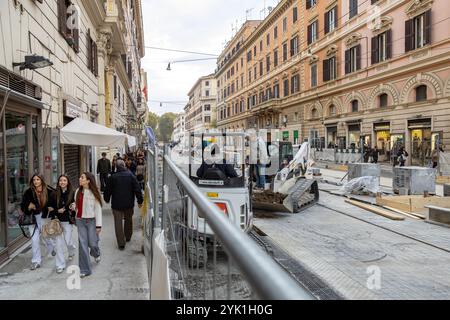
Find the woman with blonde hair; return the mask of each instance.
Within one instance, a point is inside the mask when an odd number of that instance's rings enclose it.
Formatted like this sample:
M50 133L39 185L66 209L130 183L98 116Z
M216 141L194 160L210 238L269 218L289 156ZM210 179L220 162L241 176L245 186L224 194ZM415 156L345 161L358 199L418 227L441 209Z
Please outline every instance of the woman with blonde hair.
M75 203L70 207L76 211L76 225L78 230L79 248L79 258L80 276L83 278L92 274L90 262L90 255L94 257L96 262L99 263L101 259L100 256L100 251L98 243L102 225L102 204L101 195L98 189L94 175L90 173L86 172L80 176L79 181L80 186L75 193Z

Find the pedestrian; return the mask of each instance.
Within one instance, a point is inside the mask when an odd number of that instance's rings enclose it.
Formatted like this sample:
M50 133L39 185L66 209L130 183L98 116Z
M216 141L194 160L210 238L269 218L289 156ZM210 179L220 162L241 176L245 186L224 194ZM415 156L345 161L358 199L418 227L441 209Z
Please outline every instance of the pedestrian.
M369 158L371 153L371 151L368 145L366 144L364 144L363 147L363 153L364 163L368 163L369 162Z
M42 259L40 245L40 239L42 227L46 222L48 218L49 212L53 210L53 209L50 205L53 192L46 184L42 175L34 174L30 180L29 187L25 192L22 198L21 206L21 210L23 214L35 216L37 225L29 227L32 238L32 252L31 271L41 267ZM52 252L52 256L56 256L55 246L52 240L46 239L44 242L48 253ZM60 262L58 258L57 261L57 268L66 267L62 264L58 264Z
M116 167L116 163L118 159L117 155L114 155L113 157L111 169L111 173L109 174L113 174L117 171Z
M73 204L71 209L76 211L76 225L78 230L79 248L79 257L80 277L83 278L92 274L90 262L90 256L94 257L98 264L101 260L101 255L99 245L99 237L102 226L102 203L101 196L96 183L95 177L92 173L85 172L80 176L79 181L80 186L75 193L75 203Z
M398 152L397 155L397 161L400 163L400 167L404 167L408 156L409 156L404 147L401 147Z
M104 151L102 154L102 158L98 160L97 167L97 172L100 176L101 193L102 192L104 192L106 185L107 180L109 175L110 175L112 169L111 166L111 161L105 157L107 155Z
M104 199L107 204L111 201L111 206L113 213L115 225L115 232L118 246L121 251L125 248L125 244L131 240L133 230L132 217L134 212L135 198L136 198L140 209L142 207L143 199L142 191L136 178L126 167L125 162L121 160L117 160L117 173L113 175L109 178L106 190L104 194Z
M376 163L378 163L379 151L376 145L372 150L372 155L371 153L372 159L372 163L378 164Z
M74 244L72 235L73 233L73 226L75 222L75 212L69 208L75 203L74 196L74 191L72 185L68 176L63 174L58 178L58 182L56 190L53 197L54 203L53 207L55 207L54 214L59 220L62 226L63 230L63 235L65 243L68 253L68 260L72 261L75 254L76 247Z
M439 153L437 148L436 148L432 151L431 156L432 166L433 168L437 168L438 166L439 157Z
M145 180L146 168L145 163L143 158L138 158L138 163L136 169L136 177L140 185L142 190L144 190L145 184Z

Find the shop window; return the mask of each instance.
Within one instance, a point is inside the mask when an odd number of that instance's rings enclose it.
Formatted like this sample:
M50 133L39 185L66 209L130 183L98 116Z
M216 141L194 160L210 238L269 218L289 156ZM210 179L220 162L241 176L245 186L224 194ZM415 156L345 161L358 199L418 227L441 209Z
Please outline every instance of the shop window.
M427 86L425 85L421 85L416 88L416 102L425 101L427 100Z
M358 112L359 110L359 101L357 100L353 100L351 103L351 111L354 112Z
M386 94L381 94L379 97L379 107L382 108L387 106L388 104L388 95Z

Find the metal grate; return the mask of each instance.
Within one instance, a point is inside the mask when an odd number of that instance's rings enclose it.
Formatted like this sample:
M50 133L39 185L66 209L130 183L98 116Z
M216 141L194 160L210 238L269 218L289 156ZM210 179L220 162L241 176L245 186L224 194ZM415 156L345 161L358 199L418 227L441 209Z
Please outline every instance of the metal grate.
M9 76L8 72L4 71L5 70L0 69L0 85L7 87L9 87Z

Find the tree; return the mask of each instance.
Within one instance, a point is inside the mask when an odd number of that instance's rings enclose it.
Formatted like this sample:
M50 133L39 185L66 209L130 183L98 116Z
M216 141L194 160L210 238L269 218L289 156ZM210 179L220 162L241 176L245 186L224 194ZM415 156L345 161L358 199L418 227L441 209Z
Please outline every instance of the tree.
M157 132L158 125L160 117L156 114L150 111L147 117L146 125L152 128L154 132Z
M172 113L165 113L165 114L161 116L159 120L158 131L158 140L164 142L169 142L171 138L172 133L174 129L174 122L177 116L176 114Z

